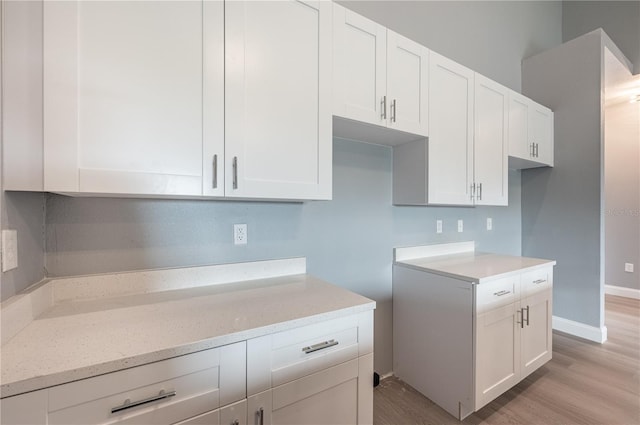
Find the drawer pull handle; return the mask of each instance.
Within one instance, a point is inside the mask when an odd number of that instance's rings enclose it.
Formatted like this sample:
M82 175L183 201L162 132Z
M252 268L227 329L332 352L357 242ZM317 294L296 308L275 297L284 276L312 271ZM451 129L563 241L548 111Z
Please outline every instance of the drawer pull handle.
M131 402L130 399L126 399L122 405L115 407L111 409L111 414L115 413L142 405L169 398L176 396L176 391L166 392L163 390L161 390L158 395L147 398L139 401Z
M492 295L500 297L501 296L506 295L512 292L508 290L502 290L498 292L496 292Z
M333 340L326 341L313 345L305 347L301 350L305 352L305 354L309 354L318 351L331 347L338 345L339 343L338 341L331 339Z
M523 325L526 319L526 324L528 327L529 325L529 311L530 307L528 305L527 307L522 309L522 311L526 310L526 318L525 320L523 316L523 320L522 318L523 323Z
M539 284L543 283L547 281L546 279L539 279L532 282L535 284Z

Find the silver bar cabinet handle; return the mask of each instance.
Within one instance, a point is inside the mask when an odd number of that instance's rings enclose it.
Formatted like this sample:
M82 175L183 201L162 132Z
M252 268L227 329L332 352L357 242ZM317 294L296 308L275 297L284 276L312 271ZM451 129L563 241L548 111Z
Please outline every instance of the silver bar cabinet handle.
M474 200L475 193L476 187L475 183L472 183L470 186L470 200Z
M256 413L256 414L258 417L258 421L259 425L264 425L264 409L261 407Z
M523 312L526 308L526 325L529 326L529 313L530 307L528 306L525 308L523 308ZM523 317L523 323L525 319Z
M538 279L532 282L535 284L540 284L546 282L546 279Z
M232 163L233 175L233 180L232 185L233 189L237 189L238 187L238 178L237 180L238 172L238 162L237 157L234 156L233 159Z
M507 290L502 290L498 292L493 293L495 294L494 295L499 297L500 296L506 295L512 292Z
M216 153L213 157L213 162L212 166L213 170L212 186L215 190L217 187L218 183L217 174L217 170L218 156Z
M482 183L479 183L479 194L478 199L481 200L482 200Z
M538 157L539 157L539 143L536 143L535 146L535 156Z
M523 319L522 310L517 310L517 315L518 315L520 319L519 321L517 316L516 319L516 323L521 325L521 329L522 328L524 327L523 323Z
M162 389L159 394L139 401L132 402L127 398L122 405L115 407L111 409L111 414L116 413L121 411L139 406L161 400L170 398L176 396L176 391L166 392Z
M333 339L331 340L325 341L320 343L302 348L302 351L306 352L305 353L305 354L309 354L318 351L329 348L335 346L339 344L339 342Z
M391 120L392 122L396 122L396 99L393 99L391 106Z
M386 95L382 97L381 104L381 119L387 120L387 110L386 99Z
M531 157L535 157L535 145L536 144L532 143L530 145L530 155Z
M516 322L520 324L521 328L524 328L524 308L517 311L520 315L520 321Z

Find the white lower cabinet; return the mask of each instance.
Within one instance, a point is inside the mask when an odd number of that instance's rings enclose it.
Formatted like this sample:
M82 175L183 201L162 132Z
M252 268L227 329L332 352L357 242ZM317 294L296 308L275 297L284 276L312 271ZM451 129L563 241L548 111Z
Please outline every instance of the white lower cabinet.
M373 420L373 317L371 311L341 319L321 323L249 340L247 357L248 421L250 425L288 424L293 425L316 424L371 424Z
M512 387L552 358L552 267L545 267L503 278L490 279L479 284L395 265L394 270L394 371L398 377L417 389L458 419L462 419L481 408ZM416 336L417 323L421 326Z
M224 346L102 375L1 400L0 421L3 425L24 424L72 425L103 424L187 425L350 424L373 424L373 311L368 312L300 327Z

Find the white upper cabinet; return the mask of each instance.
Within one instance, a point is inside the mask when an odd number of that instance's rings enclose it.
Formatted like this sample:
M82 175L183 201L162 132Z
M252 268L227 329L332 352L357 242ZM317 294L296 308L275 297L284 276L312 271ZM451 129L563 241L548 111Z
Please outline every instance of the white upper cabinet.
M226 197L255 198L330 199L332 186L331 68L331 3L324 1L309 2L295 1L247 2L234 1L225 3L226 50L225 55L225 143Z
M475 194L474 199L476 205L508 205L508 97L509 89L481 75L476 72L474 96L475 100L474 115L474 174Z
M430 57L429 84L429 112L430 132L428 146L428 204L473 205L472 185L473 181L473 110L474 72L467 68L432 51Z
M428 51L425 47L394 32L337 4L334 4L333 44L334 54L333 89L333 115L359 122L398 130L398 133L388 132L377 133L365 130L354 131L342 121L338 121L333 133L339 136L386 144L396 144L396 139L405 141L428 135L427 95ZM402 132L411 133L411 136L402 134Z
M181 1L103 2L44 2L43 31L44 191L75 194L181 197L226 197L260 199L331 199L332 185L331 82L331 2L276 1L264 2Z
M554 147L553 136L553 112L549 109L514 91L510 91L509 100L509 168L524 169L545 166L553 166L553 151Z
M44 2L44 185L46 191L159 195L192 195L214 194L203 188L204 181L213 182L212 163L202 153L223 155L224 132L222 119L223 93L223 4L219 2ZM203 117L203 102L206 98L207 117ZM206 58L206 74L203 65L203 52Z

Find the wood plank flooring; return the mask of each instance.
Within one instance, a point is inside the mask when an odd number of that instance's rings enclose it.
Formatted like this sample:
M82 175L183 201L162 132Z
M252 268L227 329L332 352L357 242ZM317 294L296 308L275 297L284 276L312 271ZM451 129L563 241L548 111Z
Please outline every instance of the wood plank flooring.
M553 359L506 393L463 421L467 424L525 424L546 425L555 424L640 425L640 300L631 299L607 295L605 303L605 323L608 329L608 341L601 345L556 332L553 335ZM456 424L461 423L415 390L394 377L384 379L374 391L374 425Z

